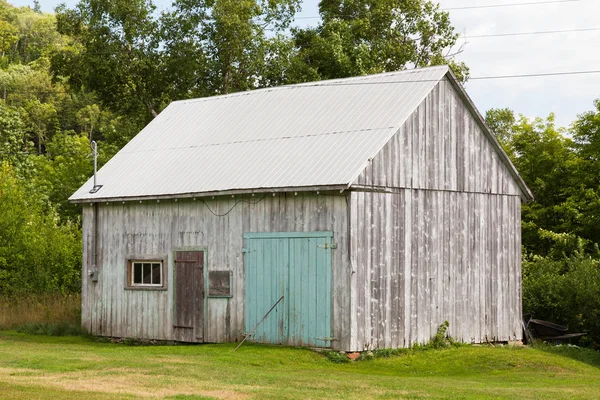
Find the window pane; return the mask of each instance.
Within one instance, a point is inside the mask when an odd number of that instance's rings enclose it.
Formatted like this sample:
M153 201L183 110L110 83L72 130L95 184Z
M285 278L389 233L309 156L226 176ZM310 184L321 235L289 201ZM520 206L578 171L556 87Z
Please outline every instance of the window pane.
M143 263L143 283L146 284L151 284L151 264L149 263Z
M161 264L157 263L153 263L152 266L152 284L155 284L160 285L161 283L161 267L160 269Z
M142 264L140 263L133 263L133 283L136 284L141 284L142 282Z

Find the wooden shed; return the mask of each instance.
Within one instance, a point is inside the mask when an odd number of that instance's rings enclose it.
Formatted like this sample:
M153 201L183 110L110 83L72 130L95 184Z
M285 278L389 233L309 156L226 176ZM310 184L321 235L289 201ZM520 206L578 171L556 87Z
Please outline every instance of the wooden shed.
M294 85L172 103L98 172L96 191L92 178L69 199L83 204L83 252L82 325L94 335L192 342L232 342L241 340L283 295L283 299L249 339L259 342L332 348L347 351L403 347L428 341L442 322L449 321L449 335L468 343L521 340L521 266L520 205L533 197L458 81L446 66L429 68Z

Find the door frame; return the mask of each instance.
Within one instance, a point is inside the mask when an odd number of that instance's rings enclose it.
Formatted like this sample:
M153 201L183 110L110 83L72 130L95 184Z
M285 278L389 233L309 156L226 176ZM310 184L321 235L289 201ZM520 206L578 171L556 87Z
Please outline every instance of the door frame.
M172 301L171 312L172 320L171 327L176 317L176 271L175 264L177 252L186 251L190 251L203 252L203 281L204 285L203 308L203 315L204 317L202 322L203 336L203 343L205 343L204 339L207 328L207 320L206 315L207 305L208 277L208 267L207 263L208 259L208 247L198 246L180 246L172 248L172 258L169 263L172 279L170 279L171 296L170 297Z
M282 239L307 238L329 238L333 245L334 237L334 231L319 231L299 232L295 232L244 232L243 235L244 245L243 252L245 255L247 248L246 239L274 239L278 238ZM334 286L333 277L333 257L331 254L330 261L331 274L330 291L331 300L330 298L330 331L333 335L333 326L334 312L333 308L334 304L333 299L333 290ZM244 330L251 329L245 325L249 322L245 319L246 314L246 300L247 296L246 289L247 282L246 277L246 273L247 267L246 262L246 258L244 255L243 259L244 287L244 302Z
M244 240L249 239L272 238L309 238L328 237L333 238L335 232L331 231L311 231L309 232L247 232L243 233Z

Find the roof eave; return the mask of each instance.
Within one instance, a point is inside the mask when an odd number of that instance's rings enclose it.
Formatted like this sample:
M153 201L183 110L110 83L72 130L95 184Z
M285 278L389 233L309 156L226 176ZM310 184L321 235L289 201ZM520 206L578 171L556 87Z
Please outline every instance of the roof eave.
M70 198L69 202L77 204L108 202L124 202L139 201L185 199L202 198L216 196L227 196L276 193L299 192L327 192L336 191L343 192L348 189L348 184L341 185L306 186L294 187L263 188L249 189L236 189L219 191L186 193L153 195L143 196L119 197L74 198Z

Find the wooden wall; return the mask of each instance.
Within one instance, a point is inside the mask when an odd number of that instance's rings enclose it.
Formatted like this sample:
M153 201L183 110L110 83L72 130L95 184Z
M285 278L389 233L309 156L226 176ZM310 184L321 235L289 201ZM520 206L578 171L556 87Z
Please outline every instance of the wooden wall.
M455 338L468 342L521 340L521 266L520 211L521 191L513 176L467 106L448 80L444 79L438 84L385 147L371 160L355 182L351 198L351 211L352 317L351 346L353 350L402 347L429 341L440 324L446 320L450 323L449 333Z
M84 260L82 302L82 323L92 334L105 336L173 340L172 318L173 294L172 280L173 268L173 251L180 249L205 249L207 270L233 270L233 298L207 298L205 313L205 342L221 342L239 340L244 329L244 293L243 232L333 231L338 248L332 252L333 278L333 311L332 334L343 339L333 344L338 348L348 348L349 341L350 317L348 286L350 278L348 240L348 211L346 195L288 193L288 194L224 197L205 200L153 201L101 204L99 208L99 281L94 284L87 275L88 266L92 266L93 207L84 206L83 223ZM168 286L167 291L125 290L126 258L135 257L166 257Z
M521 266L520 243L520 200L518 196L491 195L442 191L400 189L393 193L353 192L351 198L351 262L354 270L353 281L351 347L355 350L404 347L429 341L440 324L446 320L450 323L449 333L453 338L468 342L521 340Z
M367 166L354 183L359 186L446 190L475 193L487 193L519 195L520 189L491 142L485 135L463 101L447 79L443 79L434 89L408 119L399 131Z

